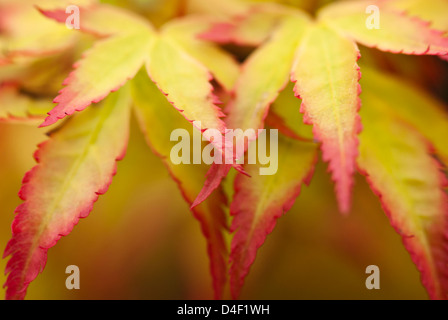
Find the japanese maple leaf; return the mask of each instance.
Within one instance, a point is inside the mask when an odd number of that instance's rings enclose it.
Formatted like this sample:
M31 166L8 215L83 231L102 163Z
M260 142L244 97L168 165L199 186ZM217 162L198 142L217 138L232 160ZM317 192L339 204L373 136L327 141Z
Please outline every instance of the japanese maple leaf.
M94 5L80 8L80 30L100 36L95 46L86 52L84 58L74 65L75 69L64 82L64 87L54 101L57 105L49 114L41 126L45 127L77 111L82 111L93 102L99 102L111 92L116 90L129 80L133 78L139 69L144 65L151 78L172 104L189 122L200 121L203 135L210 140L207 129L212 128L224 133L226 124L219 118L225 116L215 104L219 101L213 93L213 88L210 82L212 75L205 65L196 59L177 37L171 35L170 24L158 32L148 21L136 15L109 5ZM66 22L68 15L64 9L49 9L40 8L41 12L46 16L62 23ZM212 143L216 144L218 152L223 150L222 141L216 139Z
M357 43L384 51L408 54L446 55L448 51L448 40L441 31L433 30L428 23L404 14L382 1L349 1L335 3L320 10L315 21L301 12L287 9L266 10L262 5L253 9L246 18L237 17L233 24L217 24L201 37L223 43L229 42L251 45L262 43L245 62L234 89L234 98L229 107L229 116L226 120L228 128L262 129L271 105L291 79L295 84L293 91L300 100L304 122L313 126L314 140L321 143L322 157L327 161L334 181L340 210L344 213L349 212L351 191L358 153L359 135L362 128L359 114L360 102L360 69L357 62L360 57ZM243 204L243 194L248 195L238 182L235 186L235 195L231 206L235 215L231 230L237 230L233 239L230 258L233 263L231 270L231 286L234 296L238 296L244 277L254 259L257 248L262 244L267 233L271 232L274 224L266 224L258 228L251 228L254 221L254 210L267 213L281 212L282 205L292 199L278 195L274 208L257 200L257 209L253 209L249 204ZM210 169L208 180L195 203L199 203L211 193L228 171L217 167ZM366 24L367 19L366 8L371 5L377 5L381 12L380 29L369 29ZM270 22L273 27L270 32L263 31L250 39L246 35L257 28L258 15L265 16L272 12ZM438 217L444 220L444 199L442 195L438 203L434 203ZM283 122L283 132L296 137L295 130ZM255 189L263 186L257 186L257 182L247 182L247 188ZM428 277L434 280L439 272L436 267ZM270 117L270 121L279 125L279 118ZM440 290L435 293L430 287L431 296L440 296ZM442 182L435 177L434 185L441 186ZM279 159L289 156L279 151ZM431 246L426 252L439 250ZM440 230L435 240L440 243ZM427 152L425 148L418 152ZM438 263L431 260L432 265Z
M374 193L379 196L384 210L392 225L402 238L405 246L421 274L422 281L431 299L448 299L448 198L446 191L448 181L443 171L444 165L434 157L434 153L446 164L448 148L443 140L448 134L448 115L444 106L411 84L363 66L364 72L363 83L363 106L361 111L366 128L360 136L360 155L357 161L358 168L366 177Z
M294 90L296 96L302 99L301 111L304 115L305 123L313 125L314 138L321 143L323 159L329 163L329 167L336 185L336 192L340 209L344 213L349 211L355 161L358 154L358 135L362 128L358 112L360 105L359 94L361 90L358 84L360 74L357 62L360 56L356 43L390 52L409 54L445 55L448 51L448 38L443 36L443 32L434 30L426 22L399 12L383 1L343 1L324 7L318 12L316 22L302 12L271 5L255 7L246 18L238 17L233 24L218 24L201 37L222 43L229 42L251 45L255 43L251 39L265 40L246 61L234 89L235 97L229 109L229 117L226 122L229 128L256 129L262 128L264 120L271 104L285 86L289 78L296 83ZM374 4L381 10L380 29L369 29L366 24L367 19L366 8ZM269 34L264 29L251 38L245 35L257 27L259 19L271 13L267 23L274 27ZM206 198L211 191L210 185L217 186L218 182L208 182L196 204ZM210 180L220 180L223 175L211 175Z
M64 83L65 86L55 100L58 104L48 115L43 126L54 124L57 120L105 99L101 106L92 107L79 114L51 134L49 140L40 146L35 155L38 164L25 176L20 194L24 202L16 210L17 215L13 224L13 235L3 256L11 256L7 266L8 279L6 283L8 299L24 299L28 285L45 266L48 249L56 244L60 237L68 234L79 219L87 216L98 196L106 191L115 172L115 161L123 158L127 143L131 99L135 100L140 122L150 144L158 155L167 162L167 145L156 138L165 138L157 128L169 133L175 122L192 129L190 122L197 120L202 122L203 134L207 138L207 128L223 131L225 127L213 91L210 68L224 88L231 87L239 69L237 64L226 52L193 37L196 31L210 24L199 19L171 22L158 33L146 20L120 9L105 5L93 5L81 8L81 29L100 37L93 48L89 50ZM222 233L226 230L226 221L221 206L226 201L218 195L193 211L207 237L216 298L220 298L226 279L226 248ZM190 172L185 166L173 168L169 166L173 178L178 184L187 202L191 203L202 185L199 181L205 176L204 168ZM67 15L64 9L40 9L44 14L61 22L65 22ZM165 122L157 122L158 126L152 125L151 111L161 115L164 111L169 112ZM132 98L127 81L135 76L139 69L144 74L134 81ZM219 152L220 141L215 141ZM135 85L143 92L135 91Z

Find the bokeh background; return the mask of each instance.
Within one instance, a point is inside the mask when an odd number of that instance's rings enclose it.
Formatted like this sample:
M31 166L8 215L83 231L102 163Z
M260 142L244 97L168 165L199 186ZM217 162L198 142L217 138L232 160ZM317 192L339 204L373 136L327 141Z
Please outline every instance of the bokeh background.
M70 235L61 239L55 247L49 250L45 271L29 286L27 299L211 299L213 295L205 242L197 222L191 214L176 185L161 162L148 148L133 118L129 148L125 159L118 164L118 171L107 194L100 197L89 217L81 220ZM259 252L241 295L241 299L428 299L417 270L382 210L379 201L370 190L362 176L357 175L352 210L347 218L338 213L330 176L326 173L327 165L319 162L310 187L304 187L292 210L279 220L277 226ZM45 131L34 125L0 123L0 249L4 249L10 236L14 210L21 202L17 195L23 175L35 164L32 156L38 143L46 140ZM384 70L402 75L442 100L448 101L448 63L432 57L412 57L379 53L373 50L363 49L364 58ZM210 10L205 0L182 1L168 0L111 1L107 2L128 7L151 19L158 26L176 16ZM381 273L381 290L366 290L366 267L373 264L379 266ZM67 265L77 265L80 269L80 290L67 290L65 285ZM290 0L281 2L300 7L312 12L321 5L332 1L310 1ZM243 60L248 51L231 48ZM4 270L7 259L0 261L0 270ZM6 277L0 273L0 283L5 283ZM73 61L78 57L78 53L73 53ZM4 296L4 289L0 289L0 296Z

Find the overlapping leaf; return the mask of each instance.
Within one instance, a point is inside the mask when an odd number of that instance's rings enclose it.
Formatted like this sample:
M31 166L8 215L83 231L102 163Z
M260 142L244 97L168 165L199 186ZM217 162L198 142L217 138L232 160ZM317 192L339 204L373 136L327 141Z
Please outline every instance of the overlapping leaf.
M431 27L437 30L448 31L448 19L446 18L446 14L448 11L448 1L444 0L432 0L430 4L424 0L391 0L384 3L387 6L392 9L403 13L409 16L416 16L423 20L430 22L430 27Z
M263 3L246 8L246 12L242 15L236 15L228 21L213 24L211 29L201 33L200 36L203 39L210 40L218 43L227 44L231 43L246 46L258 46L267 40L281 21L283 17L290 15L293 11L282 6L270 3Z
M362 66L363 74L363 84L369 92L374 92L377 96L381 98L382 103L387 105L381 110L387 115L405 122L420 132L433 146L437 154L445 164L448 164L448 146L446 142L446 137L448 137L448 114L444 105L415 85L404 80L384 73L367 66Z
M100 106L91 107L87 112L75 117L62 128L51 135L49 140L41 144L34 156L38 164L26 174L19 195L24 201L16 210L17 215L12 226L13 235L4 252L4 257L11 255L5 271L9 274L6 284L7 290L6 299L23 299L28 286L45 267L48 249L55 245L61 237L69 234L80 218L87 217L99 195L106 192L116 171L116 161L123 158L127 145L129 127L130 101L127 88L119 93L114 93Z
M318 19L350 37L361 44L370 47L374 47L384 51L388 51L396 53L415 54L443 55L448 53L448 38L443 36L444 32L431 29L428 23L422 20L416 18L412 18L404 14L391 9L384 4L388 1L372 1L368 0L352 1L339 2L325 7L318 13ZM366 26L368 18L366 10L370 5L375 5L379 10L379 29L375 28L371 29Z
M2 50L5 54L5 58L9 60L13 59L18 56L45 56L63 51L74 45L77 38L76 34L69 31L69 29L45 18L33 7L40 1L12 1L8 0L0 2L0 30L4 39L3 41ZM67 1L59 2L59 6L68 5ZM85 3L90 2L77 0L76 4ZM53 3L56 1L42 1L40 3Z
M42 126L46 126L54 123L58 120L77 111L83 110L93 102L99 102L111 92L119 88L129 79L133 77L143 64L147 56L154 37L152 28L137 17L120 10L118 8L103 5L81 10L82 22L80 26L82 30L101 34L114 35L97 42L93 48L86 52L84 58L75 65L75 70L64 82L65 86L54 100L58 105L51 111ZM67 16L65 10L43 11L44 14L60 22L66 22Z
M162 33L182 46L182 47L188 54L204 64L211 72L219 83L228 91L232 89L239 74L239 66L235 59L223 50L210 42L201 40L199 35L207 31L213 19L206 17L192 17L180 20L176 20L163 26Z
M197 121L201 123L201 129L205 138L210 138L206 129L214 129L224 132L225 127L224 122L220 119L223 115L216 105L218 101L213 93L213 88L210 82L212 75L203 63L188 54L195 46L189 46L185 50L176 40L176 32L157 33L147 21L136 15L108 5L96 5L81 10L82 17L81 30L102 36L109 36L97 43L76 66L76 70L65 80L65 85L60 94L55 100L58 104L49 114L43 126L51 124L73 112L83 110L92 102L100 101L112 91L116 90L129 79L133 78L142 65L146 65L147 70L151 78L174 106L179 111L191 122ZM66 19L65 11L60 10L41 10L45 15L63 23ZM214 57L218 59L214 66L225 56L227 63L235 63L222 52L213 51ZM218 152L224 153L222 139L217 139L211 142L216 146ZM225 82L232 81L230 77Z
M292 74L292 80L296 82L294 90L297 96L302 98L301 110L304 114L305 123L312 124L314 137L322 143L323 160L330 163L329 167L336 185L336 191L341 212L348 212L350 205L350 194L353 183L353 174L355 170L355 159L357 155L357 135L361 129L360 119L357 113L360 105L358 94L360 90L358 82L360 76L357 61L359 57L359 51L354 43L322 25L318 25L310 28L298 52Z
M252 130L256 133L262 128L264 120L267 115L270 105L277 97L279 92L286 86L293 63L295 50L304 32L303 32L309 17L299 14L287 17L284 20L266 44L255 51L243 65L241 74L235 86L235 98L229 105L229 115L226 122L228 128L236 129L233 144L237 146L242 144L246 145L257 136L250 137L247 130ZM195 206L206 199L220 183L230 169L229 165L218 165L214 164L209 174L207 181L194 203ZM236 159L241 159L245 154L236 154ZM279 65L277 61L283 61Z
M303 116L300 112L301 99L297 99L293 93L294 85L291 81L279 95L270 108L269 113L265 121L265 123L269 126L279 130L282 134L295 139L306 141L313 141L312 127L304 124L303 120Z
M235 179L235 193L230 209L231 213L234 217L232 222L231 231L235 232L232 241L230 259L230 281L231 291L234 298L238 297L245 278L255 258L257 250L264 242L267 235L273 231L277 219L290 209L299 194L303 183L309 184L317 157L317 146L312 143L299 141L280 135L278 142L278 171L272 175L259 175L261 164L248 164L243 167L252 177L248 177L240 174Z
M357 135L362 128L357 114L358 106L358 84L359 76L356 61L359 57L355 42L387 51L400 52L411 54L423 54L442 55L448 53L448 38L443 36L443 32L432 30L427 23L398 12L385 5L382 1L345 1L327 6L318 13L318 24L314 25L308 19L292 19L296 23L295 32L286 39L275 41L280 31L273 34L269 40L251 55L245 65L235 90L235 99L231 103L227 125L232 128L261 128L269 107L281 87L280 74L286 74L291 60L285 57L293 57L295 63L292 73L292 80L296 82L295 93L303 99L301 111L305 113L305 121L313 125L314 138L322 142L323 158L330 162L329 166L335 181L340 210L344 212L349 210L355 160L357 153ZM365 13L369 5L376 5L381 9L380 29L369 29L366 23L369 16ZM236 22L232 28L228 27L223 29L224 35L222 40L228 41L232 39L232 33L246 25ZM217 30L212 30L207 36L220 40L216 34ZM290 16L283 16L281 21L292 21ZM297 40L295 45L291 45L293 39ZM201 195L201 199L205 198L205 191ZM217 183L208 183L208 185L217 185ZM270 53L263 56L263 52ZM213 178L220 179L219 175Z
M171 175L178 185L186 201L191 205L195 197L201 188L208 168L203 164L193 165L182 164L174 165L169 158L174 142L166 143L170 141L171 132L176 129L185 130L192 136L192 126L178 113L172 108L166 98L162 95L144 72L140 72L132 82L132 89L136 112L140 125L148 143L155 153L163 160ZM228 253L223 234L228 228L226 218L222 206L226 202L222 191L218 190L206 201L192 210L196 218L200 221L203 232L207 239L215 295L218 299L222 297L223 289L227 281L227 268L226 263Z
M402 237L403 241L413 260L422 275L422 281L432 299L448 299L448 198L443 188L447 186L447 181L441 170L439 163L430 155L431 149L430 144L415 130L402 122L390 117L387 109L394 108L395 104L388 101L389 95L378 95L375 90L371 91L366 89L363 95L363 104L362 113L365 129L360 137L360 155L358 162L361 171L366 175L371 187L380 198L384 209L393 226Z

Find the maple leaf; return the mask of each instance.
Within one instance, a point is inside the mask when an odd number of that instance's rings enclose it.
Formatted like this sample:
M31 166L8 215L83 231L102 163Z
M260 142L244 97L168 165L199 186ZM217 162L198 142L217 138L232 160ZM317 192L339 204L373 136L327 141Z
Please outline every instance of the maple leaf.
M130 100L127 88L123 88L119 93L115 93L108 98L101 107L92 108L67 123L64 127L50 135L50 139L40 145L35 154L37 165L25 175L19 195L24 202L16 209L16 216L12 225L13 235L4 252L4 257L11 256L6 268L6 273L9 273L5 286L7 287L6 299L23 299L28 286L45 267L48 249L54 246L61 237L69 234L80 218L87 217L99 195L106 192L116 171L116 161L122 159L126 150L129 131Z
M235 88L235 96L229 107L228 127L261 129L265 121L279 126L282 131L294 138L301 138L289 121L288 125L274 113L266 118L270 106L284 88L289 74L295 83L294 92L300 100L304 123L313 125L313 138L322 143L323 160L328 161L335 183L340 210L345 213L349 210L350 196L358 153L358 136L362 127L358 113L360 105L360 69L357 63L360 55L355 42L387 51L416 54L445 55L448 48L448 38L444 37L442 32L431 29L429 24L390 9L381 2L375 2L381 9L381 30L370 30L365 27L366 16L365 9L371 3L367 1L352 1L332 4L319 11L316 23L301 15L284 15L267 39L245 62ZM431 266L422 268L424 282L432 297L443 297L445 277L443 270L436 269L437 261L445 261L447 253L435 253L443 249L443 238L446 228L442 226L433 232L429 230L424 231L437 238L434 247L426 250L423 258L419 251L413 259L418 262L422 259ZM418 115L414 110L400 114L431 138L439 148L443 148L441 140L446 134L446 126L443 121L432 130L429 122L437 117L446 119L446 114L436 108L432 108L427 122L419 122ZM232 25L216 25L202 37L222 43L229 42L252 45L250 40L239 36L238 28L247 29L250 19L239 19ZM252 249L233 260L231 282L234 296L238 295L243 279L255 257L256 249ZM196 203L201 203L225 175L226 171L215 168L210 175ZM237 210L233 202L234 210L240 212L233 224L251 220L254 208L246 203L243 210ZM445 199L440 193L439 201L434 204L436 221L444 221ZM265 225L255 231L262 235L272 231L272 225ZM247 233L243 232L234 235L234 241L241 241L241 237L247 237ZM428 162L429 170L437 173L437 167L434 162ZM442 186L440 175L432 181L438 188ZM265 241L261 236L251 245L256 247ZM291 34L283 39L278 35L290 29ZM242 202L243 196L239 197L240 189L236 185L236 199ZM427 149L420 148L421 157L427 157ZM400 101L400 110L408 106ZM289 21L296 23L295 27L288 25ZM418 101L425 102L429 100L420 97ZM236 254L235 243L231 255ZM262 188L257 180L254 185ZM279 158L289 155L280 153ZM291 113L285 110L286 118ZM278 103L277 112L282 107ZM384 83L379 79L376 84ZM396 96L397 102L402 95ZM408 26L399 28L395 25ZM397 107L391 106L398 113ZM427 257L434 254L438 257ZM388 91L393 92L394 86Z
M69 29L43 17L33 6L43 2L35 1L14 1L8 0L0 2L0 30L2 34L2 50L4 54L5 64L9 64L18 57L26 56L39 57L46 56L61 52L70 48L75 44L78 38L76 33L71 32ZM65 8L70 2L67 1L59 1L58 5ZM86 4L91 1L85 1L77 0L78 4ZM44 1L44 3L51 4L57 1Z
M210 128L225 132L225 124L220 118L224 115L216 104L218 100L213 93L213 86L209 83L213 76L204 64L188 53L192 51L194 56L207 57L210 65L210 56L197 54L201 49L184 41L179 41L178 32L179 27L168 26L157 32L149 22L136 15L109 5L92 5L80 8L80 14L83 18L80 26L81 30L102 37L91 49L86 52L84 58L75 65L75 69L65 81L65 86L54 100L58 105L52 110L41 126L47 126L77 111L82 111L93 102L99 102L111 92L117 90L130 79L132 79L140 68L145 65L149 76L172 104L190 122L201 122L201 128L197 127L209 141L216 146L217 151L225 154L221 139L212 140L208 133ZM219 50L212 50L208 47L214 66L226 56L226 64L234 65L234 69L229 69L225 72L218 71L220 80L224 74L229 78L222 80L228 85L232 78L231 70L237 71L236 62ZM67 15L63 9L41 9L42 14L57 21L65 23ZM186 50L182 47L187 44Z
M116 170L116 161L124 156L128 138L131 101L140 127L150 148L161 158L199 223L206 239L215 296L222 299L228 280L233 298L237 298L258 250L275 226L276 220L291 208L303 183L309 183L317 158L318 144L333 179L340 212L349 213L355 168L364 174L422 275L422 281L432 299L448 299L447 247L448 209L447 180L443 173L448 163L447 135L448 119L444 106L411 84L376 71L361 63L363 94L360 89L359 44L393 53L436 55L443 59L448 58L448 27L444 13L448 3L442 0L434 0L436 11L421 0L359 1L336 2L319 10L315 19L302 11L272 3L255 5L233 0L190 1L195 10L209 15L174 19L157 29L143 17L120 8L91 1L79 1L82 31L95 37L95 43L74 66L73 71L66 79L51 111L48 100L30 98L36 91L42 97L64 71L59 62L71 62L65 52L79 44L78 33L52 21L66 23L65 2L24 0L18 4L5 0L0 5L0 81L0 122L35 123L48 114L41 126L60 125L34 155L38 164L25 176L20 196L24 201L16 210L12 236L3 255L11 257L7 265L7 299L23 299L29 284L45 266L48 249L70 232L79 219L87 216L98 196L106 191ZM175 165L169 159L173 144L169 136L174 129L185 129L190 135L198 130L223 158L230 157L233 164ZM259 174L260 164L234 165L233 160L242 160L258 137L245 135L248 129L257 132L266 126L280 130L277 174L264 176ZM229 229L225 207L227 201L222 183L232 167L240 171L235 178L233 199L230 205L232 239L230 253L225 242ZM256 47L241 67L228 52L212 42ZM208 129L218 129L222 135L229 129L238 129L234 143L244 145L243 150L229 151L229 141L214 138ZM368 29L366 7L377 5L381 11L380 29ZM218 93L229 99L226 110L219 107ZM46 18L30 6L36 4ZM59 123L68 115L73 115L68 122ZM360 114L365 128L361 133ZM19 22L26 19L32 23L25 25ZM365 106L359 112L361 98Z
M228 124L228 128L261 129L270 106L285 85L289 75L296 84L294 91L302 100L301 112L305 113L304 122L313 125L314 138L322 143L323 158L327 161L334 180L340 211L344 213L349 211L355 161L358 153L358 135L362 128L358 114L360 89L357 83L360 77L357 61L359 57L356 42L385 51L413 54L445 55L448 51L448 38L443 36L443 32L431 29L427 23L417 19L411 18L388 7L381 1L343 1L326 6L317 13L317 23L299 11L285 10L271 36L247 59L243 66L242 73L235 88L235 99L230 103ZM223 34L218 36L216 27L204 35L205 38L234 41L239 27L247 28L247 24L236 18L235 26L219 29ZM366 27L366 8L373 4L381 8L381 28L371 30ZM211 175L208 185L217 186L223 175ZM204 188L197 203L211 193L211 188ZM242 43L245 37L235 40Z
M429 143L435 141L428 132L439 133L448 129L446 123L447 115L433 103L422 103L426 98L418 93L412 93L412 89L401 82L376 73L369 71L369 81L363 81L363 107L361 112L366 127L361 135L360 156L357 161L360 170L366 177L375 194L379 196L383 207L392 225L401 236L406 249L410 252L412 259L421 273L422 281L432 299L448 299L448 240L447 236L448 224L448 197L444 190L448 184L447 179L442 172L441 164L431 156L434 147ZM446 125L439 127L426 126L422 133L408 124L415 123L416 118L430 121L436 114L442 116ZM421 106L425 106L429 116L422 117ZM394 96L405 97L405 101L396 102ZM446 152L446 143L443 148L442 152ZM431 139L426 139L425 134ZM417 97L416 101L411 99ZM409 114L413 113L414 118Z
M245 164L244 169L252 176L250 177L240 174L235 178L235 194L229 211L234 217L231 228L234 235L232 239L230 259L230 283L232 295L235 300L239 295L240 291L250 267L254 261L258 249L264 242L267 235L273 231L277 219L291 208L299 194L303 182L309 185L317 158L317 145L312 143L299 141L280 135L278 143L278 152L282 155L278 160L278 172L273 175L260 175L259 170L262 165L258 164Z
M170 160L170 152L175 142L167 144L166 141L170 141L171 132L176 129L184 129L192 134L192 126L178 113L171 107L164 96L148 78L144 71L140 71L132 82L132 93L134 98L135 110L141 128L150 147L163 161L182 193L186 201L191 205L196 195L202 186L207 169L207 165L188 165L184 164L174 165ZM203 203L192 210L195 217L199 220L204 234L208 242L208 249L216 299L221 299L224 287L227 281L227 260L228 252L223 233L228 230L226 215L223 210L223 206L226 201L223 192L221 189Z
M204 167L191 172L183 167L168 165L166 144L160 145L161 140L153 140L154 129L167 133L169 126L152 126L151 107L156 106L158 116L161 112L159 108L166 108L167 117L174 117L174 123L193 128L188 121L199 120L208 127L225 131L225 126L220 118L223 114L215 104L210 72L205 65L217 74L216 78L225 87L231 87L239 70L236 61L227 53L194 37L196 30L206 29L209 23L199 19L169 22L158 34L147 21L114 7L105 5L94 5L81 8L82 20L81 29L101 38L75 66L76 68L64 82L65 86L55 100L59 103L49 114L43 125L52 125L59 119L85 108L93 102L97 103L106 97L102 114L97 107L93 107L56 131L47 143L41 145L35 157L39 163L25 178L21 193L24 203L16 209L18 214L13 225L13 235L4 254L12 256L8 263L7 299L23 299L29 284L45 266L47 250L54 245L61 236L68 234L79 219L88 215L98 195L105 192L115 171L115 162L108 162L107 156L112 156L113 160L120 159L127 141L129 121L129 96L127 86L121 87L140 70L150 76L136 81L144 92L137 93L133 91L143 132L151 132L148 142L164 160L187 201L191 204L203 183L197 182L196 191L192 181L200 181L205 175ZM221 208L225 200L223 195L218 194L193 211L207 237L216 297L221 297L226 278L225 258L228 253L222 234L227 227L224 213ZM11 100L12 92L4 90L1 96L5 102L3 106L5 117L11 113L20 117L26 112L34 112L35 107L23 98L16 98L14 107L5 103ZM50 9L41 9L42 13L60 22L66 22L66 11L57 7ZM105 158L103 164L98 163L97 151ZM155 101L151 105L144 101L151 91L149 98ZM105 139L106 135L111 135L109 145ZM207 137L207 127L201 132ZM110 133L114 124L117 130ZM120 144L120 150L113 149Z

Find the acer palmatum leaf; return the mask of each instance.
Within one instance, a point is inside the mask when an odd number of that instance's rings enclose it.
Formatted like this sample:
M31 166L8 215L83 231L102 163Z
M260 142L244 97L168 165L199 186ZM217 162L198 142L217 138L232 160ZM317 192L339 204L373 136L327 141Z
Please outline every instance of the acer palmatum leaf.
M185 129L191 134L194 129L189 122L173 109L164 96L150 80L144 71L140 71L132 82L132 90L135 106L136 115L147 142L151 148L163 161L186 201L190 206L203 184L207 168L205 164L198 165L174 164L170 161L170 154L175 142L166 143L170 140L171 132L176 129ZM228 229L226 216L222 208L227 200L219 187L216 192L200 205L195 207L192 211L196 219L200 222L203 233L207 240L207 248L210 261L211 274L213 279L214 295L216 299L222 298L224 287L227 282L227 263L228 251L224 236Z
M358 81L360 77L359 69L357 62L360 56L357 46L352 41L339 35L332 30L322 25L316 25L309 28L297 54L291 78L295 83L294 91L297 97L302 98L301 111L304 115L304 122L313 125L314 138L322 143L322 152L323 160L328 162L335 185L340 211L346 214L349 210L351 193L358 143L357 135L361 130L361 122L358 113L360 102L359 98L360 88Z
M317 145L313 143L294 140L280 135L278 143L278 172L273 175L259 175L260 165L244 165L245 170L252 176L248 177L240 174L236 178L234 183L235 189L233 200L230 207L230 213L234 218L230 229L234 234L231 245L230 262L230 285L233 298L238 298L240 291L250 267L254 261L258 249L264 242L267 235L273 231L277 219L291 208L299 194L302 184L310 182L317 158Z
M375 194L379 196L384 210L394 228L401 236L404 244L421 274L422 282L432 299L448 299L448 197L444 189L447 185L447 179L443 174L439 163L430 155L431 146L418 132L404 123L389 117L381 101L374 92L365 92L363 98L363 108L361 112L364 118L365 128L360 137L360 156L357 161L361 172L365 174L370 185Z
M130 101L127 87L110 96L103 104L75 117L60 129L51 135L49 140L41 144L35 154L37 165L25 175L19 195L24 202L16 209L16 215L12 227L13 235L4 252L4 257L11 255L5 271L9 274L5 284L7 288L6 299L23 299L28 286L45 267L48 249L55 245L60 238L69 234L80 218L87 217L99 195L106 192L116 171L116 161L123 158L127 145L129 130Z

